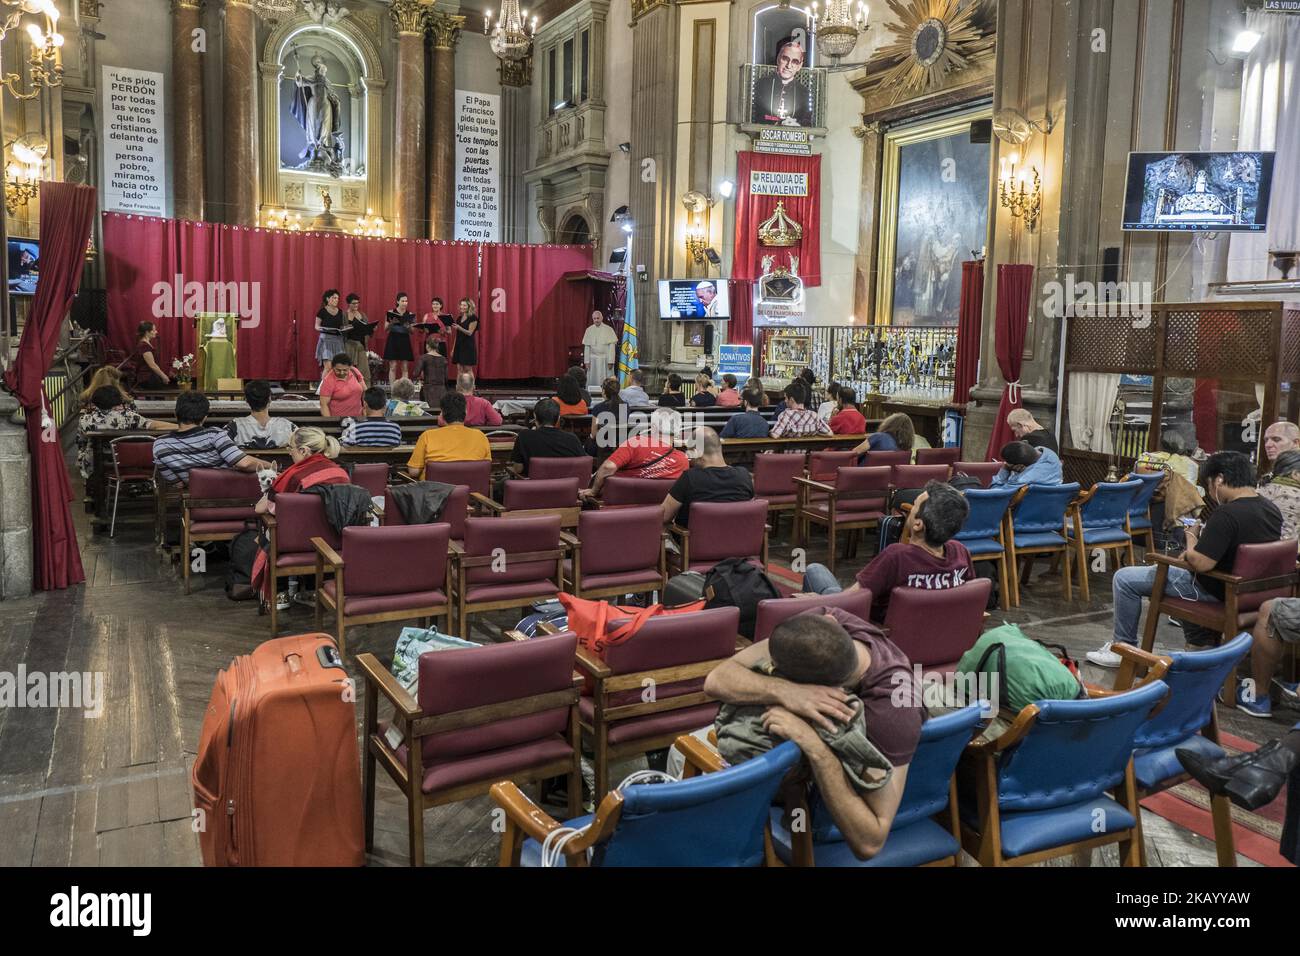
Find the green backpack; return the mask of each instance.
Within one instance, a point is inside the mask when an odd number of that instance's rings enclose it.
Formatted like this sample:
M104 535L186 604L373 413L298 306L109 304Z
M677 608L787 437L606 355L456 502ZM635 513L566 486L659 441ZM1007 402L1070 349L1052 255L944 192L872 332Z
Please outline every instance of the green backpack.
M957 675L986 675L989 682L996 674L997 687L987 684L987 690L980 688L980 696L998 698L989 701L1000 709L1007 708L1017 713L1026 705L1041 700L1071 700L1080 697L1083 690L1082 683L1066 662L1073 663L1059 645L1060 656L1049 646L1028 637L1014 624L1005 623L982 635L973 647L962 656L956 667Z

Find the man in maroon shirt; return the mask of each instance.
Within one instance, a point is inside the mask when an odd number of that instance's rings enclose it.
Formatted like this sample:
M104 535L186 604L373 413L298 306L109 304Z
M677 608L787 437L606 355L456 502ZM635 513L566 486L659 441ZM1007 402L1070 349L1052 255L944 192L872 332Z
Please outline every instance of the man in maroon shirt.
M923 718L915 675L906 656L876 627L839 608L820 607L801 614L779 625L804 631L802 637L813 643L826 627L841 628L853 638L859 664L844 688L796 683L751 669L770 656L767 640L746 648L708 674L704 689L708 695L731 704L767 705L763 724L771 734L796 742L810 763L819 794L852 852L863 860L875 855L883 846L900 803L910 763L918 741ZM853 717L850 693L862 700L866 735L895 768L886 785L861 795L849 783L840 760L817 733L814 724L832 730Z
M946 483L931 481L914 503L909 519L911 542L893 544L887 547L857 574L855 583L846 590L869 589L873 595L871 613L872 622L883 623L889 606L890 594L894 588L905 587L935 590L954 588L974 578L975 574L970 554L964 545L951 539L961 528L969 512L969 505L961 493ZM832 573L821 564L812 564L806 570L803 587L805 593L823 594L840 592L842 589Z

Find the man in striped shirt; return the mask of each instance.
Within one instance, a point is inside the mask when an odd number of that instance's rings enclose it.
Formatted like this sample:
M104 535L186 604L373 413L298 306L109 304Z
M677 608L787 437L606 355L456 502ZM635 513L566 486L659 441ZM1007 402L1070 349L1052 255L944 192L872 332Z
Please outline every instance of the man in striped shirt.
M250 472L276 468L274 463L253 457L235 445L224 429L203 424L210 410L209 400L203 393L190 391L181 393L176 402L177 430L155 441L153 448L154 462L163 478L170 483L186 483L192 468L231 468Z
M368 447L391 447L401 444L402 434L398 424L385 418L385 413L387 406L387 396L380 387L371 387L364 392L363 399L366 411L365 418L358 420L351 420L344 429L341 440L342 445Z

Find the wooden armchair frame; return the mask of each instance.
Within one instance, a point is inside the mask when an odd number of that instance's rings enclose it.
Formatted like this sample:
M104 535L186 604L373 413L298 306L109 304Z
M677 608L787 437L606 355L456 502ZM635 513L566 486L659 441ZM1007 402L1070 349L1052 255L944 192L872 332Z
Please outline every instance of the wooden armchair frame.
M796 542L801 545L806 543L809 533L808 524L826 525L828 533L828 567L833 573L836 568L836 538L838 530L850 531L850 537L846 540L845 557L853 556L856 552L859 532L864 529L878 528L880 519L874 518L851 521L836 521L836 512L840 501L874 498L884 498L881 511L885 510L892 488L872 491L839 492L833 485L807 477L795 477L798 499L794 515ZM812 509L811 495L814 491L827 495L827 514L823 516Z
M579 598L590 599L610 597L619 597L631 593L650 593L655 590L662 592L667 582L667 533L661 534L659 554L659 567L660 579L656 585L645 587L638 591L628 591L625 586L614 585L602 588L586 589L581 587L582 574L581 559L582 544L578 536L562 530L561 537L562 544L567 547L571 555L572 567L572 576L565 579L564 584L568 592Z
M1082 509L1096 494L1099 486L1095 485L1081 492L1067 508L1067 522L1073 525L1073 539L1070 543L1073 550L1079 577L1080 588L1084 602L1090 601L1089 571L1088 552L1093 549L1099 549L1106 553L1115 552L1117 567L1123 565L1122 550L1127 556L1128 566L1136 565L1136 560L1127 512L1125 514L1123 529L1127 536L1126 541L1088 544L1083 541ZM1067 565L1066 575L1070 574Z
M470 492L470 502L482 516L499 517L529 517L549 515L559 515L561 519L561 527L566 530L576 528L579 514L582 510L581 502L576 502L572 507L539 509L508 509L502 504L477 492Z
M236 532L202 532L196 533L192 531L192 509L221 508L247 508L251 510L257 503L261 496L249 498L197 499L192 497L186 488L180 495L181 505L181 559L184 590L186 594L191 594L191 546L197 542L231 541L241 533L243 529ZM251 514L244 520L256 523L256 515Z
M1072 546L1066 526L1070 519L1070 508L1074 506L1074 501L1067 507L1059 533L1065 543L1060 546L1021 547L1015 543L1014 510L1028 492L1028 486L1022 486L1013 497L1008 508L1004 545L1008 551L1009 572L1013 606L1021 606L1020 585L1022 578L1027 579L1034 557L1041 555L1063 556L1064 565L1062 573L1062 594L1067 601L1072 600ZM1023 572L1019 563L1022 558L1026 559Z
M504 609L530 605L539 599L540 595L491 601L467 602L465 596L470 586L466 581L468 570L475 567L490 566L496 559L491 555L470 556L466 553L462 544L452 540L450 546L454 568L454 598L456 619L458 628L457 636L468 640L468 620L470 614L484 611ZM563 562L567 551L562 538L560 547L552 549L508 555L508 560L517 563L526 563L555 560L556 570L553 578L557 593L563 590Z
M417 701L398 683L389 670L368 652L355 658L366 682L364 735L363 782L366 850L372 850L374 841L376 762L381 764L407 800L410 866L424 866L423 813L430 808L460 801L497 789L507 783L517 790L517 784L539 782L555 776L567 776L568 816L578 816L582 783L577 706L582 680L575 672L572 688L434 716L423 716ZM508 775L493 774L489 778L426 793L422 789L424 772L421 740L426 736L550 710L560 706L569 707L567 736L573 756L553 761L524 772ZM381 696L393 705L393 724L401 733L408 748L404 762L378 729L378 703ZM511 640L528 640L519 632L506 632Z
M669 558L666 554L667 563L680 573L690 569L690 539L691 533L688 528L673 522L667 526L666 531L667 536L665 540L672 540L677 544L678 553ZM763 540L761 548L760 557L764 570L767 570L769 555L769 538L772 529L770 524L765 523Z

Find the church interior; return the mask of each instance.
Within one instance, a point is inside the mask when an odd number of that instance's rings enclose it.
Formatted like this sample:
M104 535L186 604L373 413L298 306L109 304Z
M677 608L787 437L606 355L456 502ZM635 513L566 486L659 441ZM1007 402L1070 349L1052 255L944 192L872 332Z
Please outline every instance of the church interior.
M9 867L1050 867L1107 895L1097 917L1189 916L1114 902L1115 867L1229 867L1261 888L1300 857L1300 4L1284 0L367 0L0 0L0 127L5 175L0 365L0 864ZM105 925L73 888L51 925ZM1195 915L1248 925L1256 907L1219 903ZM1044 879L1023 891L1048 902L1057 891Z

